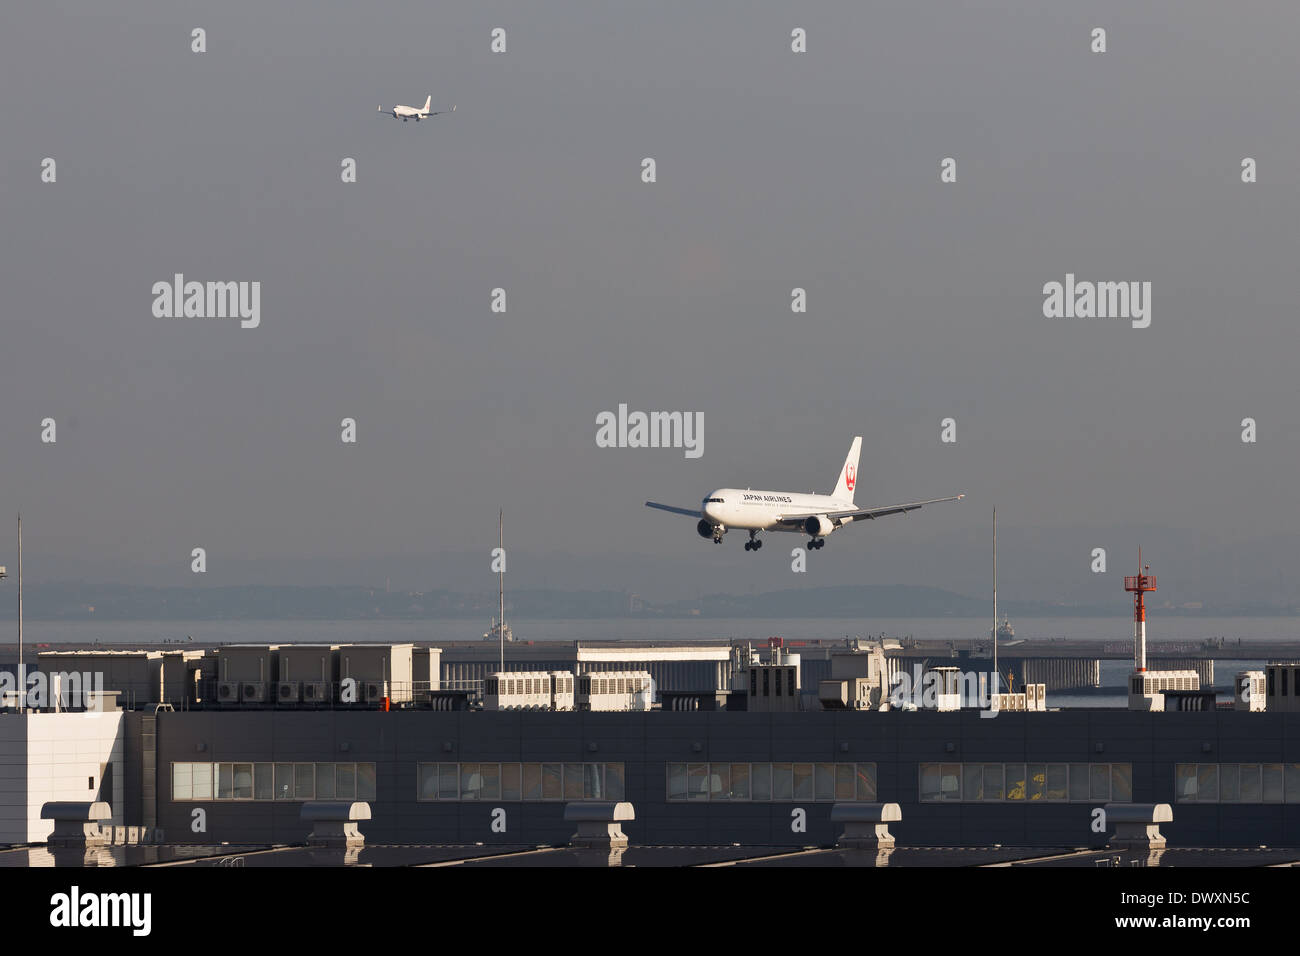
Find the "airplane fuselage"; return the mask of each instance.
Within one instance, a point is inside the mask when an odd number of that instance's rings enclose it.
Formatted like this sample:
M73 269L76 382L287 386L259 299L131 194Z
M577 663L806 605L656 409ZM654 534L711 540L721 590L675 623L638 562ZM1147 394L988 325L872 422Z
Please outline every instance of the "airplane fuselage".
M826 495L745 489L724 488L713 491L703 503L703 517L712 525L731 529L807 533L802 525L779 524L778 519L783 515L846 511L854 509L853 502ZM852 521L851 516L837 521L836 526Z

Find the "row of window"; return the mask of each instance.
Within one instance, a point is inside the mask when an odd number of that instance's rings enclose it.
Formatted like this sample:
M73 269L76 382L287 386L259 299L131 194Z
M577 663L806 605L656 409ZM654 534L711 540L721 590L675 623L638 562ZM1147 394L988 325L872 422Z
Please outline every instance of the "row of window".
M302 763L236 762L204 763L177 762L172 764L172 798L177 801L214 800L295 801L332 799L355 800L374 800L376 790L376 763Z
M1260 763L1225 763L1221 764L1176 764L1175 769L1175 794L1177 802L1196 803L1300 803L1300 764Z
M918 769L921 802L1121 802L1132 800L1132 769L1129 763L922 763ZM671 802L801 801L816 802L878 800L875 763L667 763L667 799ZM590 799L622 800L625 792L624 764L620 763L420 763L417 768L417 798L422 801L564 801ZM172 764L172 799L177 801L208 800L296 801L328 799L374 800L377 765L370 763L177 762ZM1300 763L1176 764L1176 801L1184 803L1300 803Z
M919 766L919 793L921 802L1003 802L1007 801L1086 802L1130 801L1132 797L1132 765L1127 763L924 763Z
M486 800L521 801L622 800L624 796L624 765L620 763L492 763L422 763L417 765L417 799L423 801L463 801Z
M667 797L670 802L693 801L777 801L796 800L808 802L850 800L874 802L877 798L876 764L872 763L729 763L671 763L667 765Z

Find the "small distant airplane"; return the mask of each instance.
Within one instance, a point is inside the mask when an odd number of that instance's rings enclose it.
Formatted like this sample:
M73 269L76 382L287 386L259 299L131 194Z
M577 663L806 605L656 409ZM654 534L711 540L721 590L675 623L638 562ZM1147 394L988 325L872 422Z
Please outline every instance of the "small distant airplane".
M380 104L378 111L406 121L411 118L419 121L434 115L439 115L456 111L455 104L450 110L438 111L431 111L431 95L426 98L426 102L421 110L403 105L398 105L387 111Z
M831 495L823 495L727 488L716 490L703 500L701 509L688 509L647 501L647 507L698 518L697 533L720 544L728 528L747 530L750 538L744 545L746 551L757 551L763 543L757 537L760 531L778 531L808 534L810 548L819 549L825 545L825 537L835 530L856 520L865 520L917 510L925 505L961 499L964 495L872 508L859 508L853 503L861 445L861 436L855 437Z

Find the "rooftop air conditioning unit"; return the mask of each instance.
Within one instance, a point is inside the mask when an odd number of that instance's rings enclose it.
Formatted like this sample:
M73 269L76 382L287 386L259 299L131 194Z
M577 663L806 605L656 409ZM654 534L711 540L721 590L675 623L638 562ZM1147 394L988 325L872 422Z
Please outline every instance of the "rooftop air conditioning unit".
M297 703L300 699L301 694L300 689L300 684L295 681L280 681L277 685L277 701L280 703Z
M382 681L367 681L364 686L365 696L366 703L379 703L387 694L387 683Z
M301 689L302 699L307 702L316 703L326 702L329 698L328 696L327 685L325 682L303 682Z
M239 687L238 682L228 681L219 681L217 687L217 696L218 702L225 703L236 703L239 699Z
M245 681L240 684L240 696L241 702L248 703L261 703L265 701L266 689L265 684L261 682Z

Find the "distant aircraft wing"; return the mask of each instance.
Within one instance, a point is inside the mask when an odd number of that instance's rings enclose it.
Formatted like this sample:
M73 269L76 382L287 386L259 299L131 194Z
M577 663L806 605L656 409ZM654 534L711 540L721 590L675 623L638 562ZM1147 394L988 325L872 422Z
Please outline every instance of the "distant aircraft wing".
M645 506L669 512L697 518L701 517L701 511L698 509L690 509L680 508L659 503L647 501Z
M450 110L436 111L431 111L422 115L428 116L441 115L450 113L455 112L456 108L454 105Z
M884 507L823 512L810 512L795 514L783 514L777 519L780 524L797 525L803 523L807 518L824 515L832 521L839 522L847 518L858 520L874 520L875 518L917 510L925 505L948 501L959 500L965 496L961 495L888 506Z

